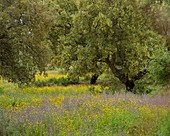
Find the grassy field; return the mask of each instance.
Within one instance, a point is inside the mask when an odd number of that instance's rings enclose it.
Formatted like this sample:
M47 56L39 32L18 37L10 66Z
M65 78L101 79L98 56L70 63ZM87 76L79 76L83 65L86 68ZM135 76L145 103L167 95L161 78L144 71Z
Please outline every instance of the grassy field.
M170 136L170 95L157 95L153 96L143 95L133 95L135 94L121 92L113 94L107 92L108 87L103 87L100 85L96 85L92 86L87 84L82 85L82 84L63 86L58 85L54 86L37 87L19 88L15 85L11 83L7 83L4 81L0 81L0 136ZM51 72L48 77L42 77L37 75L36 80L44 81L50 78L66 78L67 76Z

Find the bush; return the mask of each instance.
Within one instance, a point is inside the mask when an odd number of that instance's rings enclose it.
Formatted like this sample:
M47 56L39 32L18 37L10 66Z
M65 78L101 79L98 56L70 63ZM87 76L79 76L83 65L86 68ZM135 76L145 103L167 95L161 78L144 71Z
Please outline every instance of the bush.
M154 56L151 61L149 66L148 69L150 76L155 83L164 84L168 83L170 79L170 52L166 51L162 49L163 50L159 50L155 51Z
M93 93L91 94L95 95L99 94L103 92L102 90L94 87L90 87L89 89L90 93Z
M142 84L137 84L139 85L136 85L134 89L136 94L148 94L152 92L156 91L159 89L155 86L151 86Z
M121 92L121 91L123 88L121 83L119 79L115 77L110 77L111 82L108 84L110 85L106 84L102 84L102 87L101 87L104 93L109 94L115 94L117 92Z
M142 93L148 94L148 93L160 91L160 87L164 87L163 86L168 84L170 80L170 54L165 48L161 48L159 49L154 51L153 56L151 59L147 68L147 74L141 79L135 82L136 87L135 85L134 91L135 93L144 94Z

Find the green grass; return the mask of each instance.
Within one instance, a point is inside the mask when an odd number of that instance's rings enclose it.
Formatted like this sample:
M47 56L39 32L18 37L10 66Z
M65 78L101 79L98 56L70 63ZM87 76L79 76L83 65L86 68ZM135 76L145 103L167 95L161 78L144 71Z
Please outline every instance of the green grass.
M152 97L145 95L140 96L129 93L106 93L109 88L98 85L93 86L89 85L79 85L57 86L39 87L17 88L17 86L11 83L1 82L0 85L0 136L16 136L20 135L27 136L65 136L116 136L120 135L131 136L155 136L160 135L165 136L169 136L170 130L170 110L169 95L159 95Z

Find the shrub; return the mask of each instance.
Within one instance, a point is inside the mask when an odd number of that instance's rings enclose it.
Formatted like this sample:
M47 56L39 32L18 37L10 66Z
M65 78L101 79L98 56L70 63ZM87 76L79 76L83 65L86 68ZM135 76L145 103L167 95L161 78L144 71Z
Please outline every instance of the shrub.
M162 50L157 50L156 52L155 50L154 57L152 59L148 68L149 73L153 81L155 81L155 83L165 84L165 83L169 82L170 78L170 52Z
M152 85L152 83L149 83L145 80L147 79L142 79L144 80L140 80L136 82L136 85L134 89L132 90L137 94L150 94L150 93L159 91L160 87L155 85Z
M146 94L160 91L160 88L168 84L169 84L170 78L170 53L163 48L161 49L159 49L154 52L148 67L147 70L148 71L146 75L141 79L135 82L136 85L134 89L132 90L136 93L141 94Z
M99 94L103 92L101 89L93 87L90 87L89 89L90 93L92 93L94 95Z

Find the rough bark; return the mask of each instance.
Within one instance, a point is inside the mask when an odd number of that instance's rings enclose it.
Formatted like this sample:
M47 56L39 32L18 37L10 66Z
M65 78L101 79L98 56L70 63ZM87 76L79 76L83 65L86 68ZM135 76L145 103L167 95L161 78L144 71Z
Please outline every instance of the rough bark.
M99 75L95 74L93 74L91 80L90 79L90 84L96 84L97 78L98 80Z

